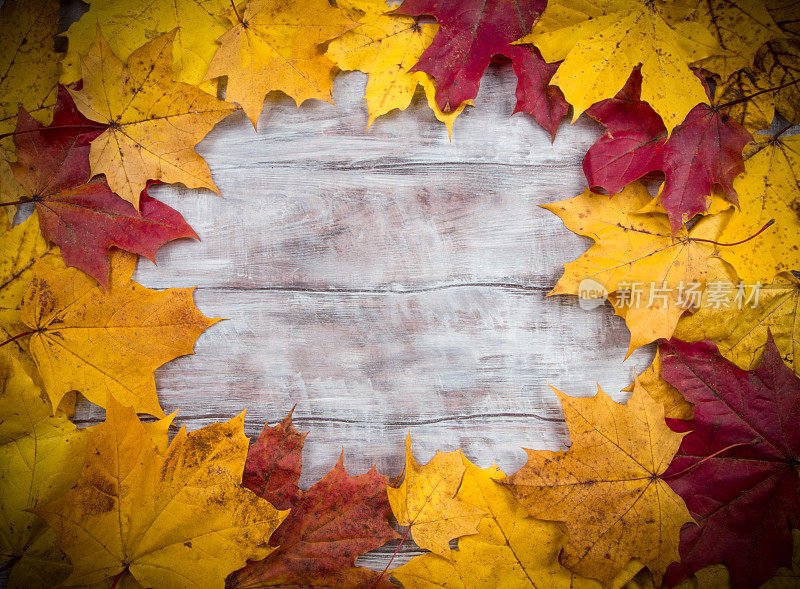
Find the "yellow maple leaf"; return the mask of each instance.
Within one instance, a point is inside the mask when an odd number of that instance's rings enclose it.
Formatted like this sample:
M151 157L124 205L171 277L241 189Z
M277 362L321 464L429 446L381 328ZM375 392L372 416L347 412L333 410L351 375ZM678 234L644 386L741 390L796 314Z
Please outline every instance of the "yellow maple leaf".
M341 70L359 70L369 75L365 95L369 114L368 127L379 117L395 109L404 110L409 106L419 84L423 87L429 105L437 119L445 123L450 136L455 118L473 101L465 101L454 112L444 113L435 102L435 86L430 75L424 72L409 72L432 41L439 28L437 24L427 23L417 23L416 19L404 16L382 14L373 10L360 18L358 26L330 43L326 54Z
M748 284L759 282L768 284L778 273L800 269L800 169L800 135L784 136L774 139L770 136L756 135L755 144L745 160L745 171L734 180L734 189L738 195L739 209L730 211L730 219L722 230L719 241L726 243L746 242L738 245L721 248L719 255L734 267L738 276ZM773 224L753 239L748 239L760 231L772 219Z
M755 55L762 45L784 35L761 0L704 0L698 3L697 20L705 25L718 40L723 53L699 61L696 65L719 75L723 81L727 80L733 72L752 66Z
M755 56L752 66L737 72L719 86L715 93L717 105L725 105L726 112L754 133L768 129L776 111L793 124L800 123L800 71L800 26L797 17L797 4L792 0L766 0L765 4L771 17L783 33L783 38L774 39L759 49Z
M85 451L85 434L64 416L52 416L51 404L42 397L40 390L8 351L0 350L0 465L0 561L13 561L8 581L9 588L48 589L57 585L68 576L70 568L69 561L54 545L54 534L41 519L27 510L55 500L71 488L78 478Z
M696 3L682 0L550 0L545 11L530 33L518 42L535 44L547 62L563 61L550 83L561 88L567 101L573 105L574 120L591 105L601 100L614 97L624 86L634 68L641 64L642 80L641 99L649 103L662 118L669 132L682 122L690 110L699 103L709 103L701 81L692 73L689 64L722 52L717 41L703 24L689 19L696 7Z
M243 413L225 423L214 423L190 434L182 427L162 456L133 411L109 398L106 419L103 425L88 431L86 459L77 485L59 499L34 509L55 531L57 545L70 557L73 569L65 585L89 585L120 576L131 576L140 586L170 589L204 587L223 587L227 575L251 560L265 558L273 549L267 545L268 538L289 512L279 510L240 485L249 442L243 431Z
M56 0L7 0L0 7L0 73L0 134L12 133L16 126L16 118L20 105L41 123L48 124L52 114L51 110L56 100L56 86L59 75L59 61L62 56L54 51L53 37L57 32L59 4ZM0 159L13 159L13 144L10 137L0 140Z
M117 251L113 256L109 291L105 291L94 279L74 268L66 268L59 255L46 255L38 261L24 297L21 318L26 330L30 330L29 349L53 406L57 406L66 393L75 390L97 405L106 406L107 395L134 407L135 411L160 416L164 414L157 400L153 371L159 366L179 356L193 353L193 343L205 329L217 321L206 317L195 308L192 299L193 289L150 290L130 280L137 259L135 255Z
M216 39L226 31L225 20L218 16L230 7L229 0L164 0L139 4L121 0L91 0L88 12L70 26L65 35L69 40L69 49L63 63L62 84L69 84L81 79L80 54L86 54L99 28L114 54L124 61L145 42L176 28L173 70L176 79L191 84L199 85L205 76L210 61L217 48ZM204 89L215 92L214 84L209 84Z
M636 387L641 387L656 401L664 405L665 417L688 420L692 418L693 412L691 403L687 402L681 393L674 387L661 377L661 360L660 353L658 349L651 364L642 374L637 376L632 384L624 390L632 393ZM679 332L681 323L679 321L675 336L681 339Z
M18 363L6 350L0 352L0 429L0 520L0 561L13 561L7 585L12 589L18 587L26 589L54 587L67 578L72 565L55 545L55 535L42 519L28 510L59 498L77 483L84 459L86 442L85 433L94 429L80 430L60 412L53 417L50 403ZM143 425L160 454L167 448L167 431L174 415Z
M406 438L406 464L404 481L398 488L388 487L387 492L392 510L400 526L410 526L410 534L417 545L442 556L450 554L449 541L454 538L475 532L484 512L455 497L466 469L460 451L443 453L438 451L432 460L422 467L414 458L411 449L411 435Z
M125 64L117 57L99 32L81 62L83 85L81 91L69 90L77 107L86 118L110 125L108 129L92 141L90 152L92 174L105 174L109 185L114 192L138 208L140 194L148 180L158 180L168 183L181 183L191 188L207 188L217 191L207 164L193 148L215 125L234 110L233 106L218 100L194 86L172 80L172 45L176 32L172 31L149 42L133 52Z
M574 575L559 563L559 555L567 539L563 526L555 522L538 520L530 517L527 511L500 482L506 475L497 468L480 469L461 456L466 469L457 497L485 513L475 534L462 537L458 540L458 549L449 551L446 556L428 554L416 557L404 565L393 570L392 574L407 587L446 587L450 588L501 587L509 589L539 587L571 589L575 588L600 589L601 585L595 581Z
M692 283L705 284L708 258L715 253L714 245L702 240L715 240L725 219L724 215L705 216L688 233L684 227L673 237L667 215L663 213L642 214L638 212L652 199L645 187L635 181L612 198L587 191L577 197L542 206L560 217L568 229L593 239L596 243L576 260L565 264L565 272L550 294L579 294L582 281L591 281L603 287L618 314L624 317L631 333L629 354L638 347L660 338L670 338L679 318L685 311L680 286Z
M34 264L48 251L48 245L40 233L38 215L34 212L27 220L14 227L7 227L0 237L0 312L0 342L5 342L28 330L22 320L21 313L23 297L32 276ZM22 364L28 374L32 376L36 375L36 368L28 353L28 341L24 338L19 338L5 344L3 348Z
M2 204L15 202L21 200L25 197L24 191L15 178L11 165L12 161L16 158L7 157L10 153L5 153L1 144L0 146L0 203L6 214L0 213L0 217L4 217L0 222L0 231L3 231L12 224L17 210L17 206L10 204Z
M713 340L717 345L720 354L744 370L752 370L760 363L769 331L784 362L800 376L800 354L795 353L800 337L800 280L788 272L778 275L772 283L761 286L756 293L748 289L747 296L752 295L752 300L745 299L739 304L712 304L706 292L699 308L695 313L681 318L675 331L675 337L687 341ZM736 284L739 279L730 267L716 273L713 279Z
M678 549L680 530L684 524L693 521L684 502L660 476L668 467L684 436L671 431L665 422L663 406L649 397L642 388L637 388L625 406L617 404L600 389L595 397L573 398L553 389L561 401L573 444L567 452L527 450L528 460L524 467L508 479L511 491L525 506L533 517L565 522L570 536L561 560L567 568L579 574L599 579L608 585L632 559L637 559L652 572L658 584L669 563L679 560Z
M333 7L325 0L310 0L300 5L280 0L251 0L240 8L233 8L229 16L233 28L219 38L220 46L211 62L206 79L228 76L228 84L225 94L226 100L240 104L255 128L266 94L276 89L294 98L298 106L310 97L330 102L334 63L322 54L318 46L352 29L357 23L349 18L343 11Z

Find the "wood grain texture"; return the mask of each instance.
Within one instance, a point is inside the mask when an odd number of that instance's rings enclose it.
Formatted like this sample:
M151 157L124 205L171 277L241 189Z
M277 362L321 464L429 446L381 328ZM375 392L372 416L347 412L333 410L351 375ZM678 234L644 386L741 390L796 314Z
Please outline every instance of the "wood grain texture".
M460 448L481 467L496 462L509 473L525 461L521 447L561 449L569 442L560 407L548 383L574 395L593 395L598 383L618 401L627 396L620 392L649 363L653 350L643 349L623 364L629 332L608 306L584 312L572 297L545 297L562 272L562 264L580 255L591 242L566 230L558 218L537 205L573 196L583 190L582 156L602 131L584 117L574 125L562 125L555 142L525 114L513 115L515 80L509 66L498 65L488 71L475 106L457 120L452 141L421 100L406 111L380 119L366 132L365 76L341 74L334 84L335 105L312 101L297 109L289 98L269 96L256 133L240 112L224 121L199 146L223 195L161 186L151 193L183 213L203 240L170 243L159 252L157 268L143 259L134 278L146 286L161 288L199 285L194 299L205 314L229 318L211 328L197 341L196 354L173 361L157 371L158 393L165 411L179 410L176 422L191 429L231 417L247 407L246 432L255 437L265 421L274 424L296 403L295 422L300 431L311 430L304 453L303 485L314 484L335 462L341 450L350 473L364 473L374 462L387 475L402 471L404 438L410 429L418 459L428 461L435 451ZM103 413L84 404L78 414L80 424L99 422ZM369 566L383 566L393 545L364 558ZM411 545L401 551L406 558L415 551Z

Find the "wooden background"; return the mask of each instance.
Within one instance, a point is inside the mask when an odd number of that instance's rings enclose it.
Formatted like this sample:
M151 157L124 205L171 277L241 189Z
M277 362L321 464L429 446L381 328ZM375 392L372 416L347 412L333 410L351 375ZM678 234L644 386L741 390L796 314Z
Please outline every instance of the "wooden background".
M241 112L225 120L199 146L223 195L162 186L151 193L181 211L203 240L170 243L159 252L157 267L142 259L134 279L151 288L198 286L194 300L205 314L229 319L210 328L197 342L195 354L169 363L155 373L159 396L166 412L180 409L176 422L192 430L247 409L246 430L254 438L265 422L276 423L296 404L294 419L299 430L311 432L306 442L302 483L310 486L332 467L341 451L350 474L365 473L375 462L382 473L396 476L403 468L404 439L410 429L419 461L428 461L436 451L460 448L481 467L495 462L509 473L523 465L522 447L563 450L569 442L560 407L548 383L572 395L593 395L598 383L618 401L627 397L619 391L650 363L652 349L639 350L624 364L629 332L607 305L591 311L580 310L574 297L544 297L562 273L562 264L580 255L592 243L566 230L558 218L537 205L577 195L583 189L582 156L602 130L584 117L574 125L563 124L554 143L527 114L512 115L516 81L509 65L496 65L487 72L475 105L457 120L452 141L421 99L406 111L381 118L366 132L365 77L359 73L340 74L333 87L336 106L314 100L297 109L288 97L269 96L256 133ZM81 426L102 420L102 411L82 404L77 415ZM385 549L361 560L377 567L387 560ZM393 564L401 564L414 549L410 546Z

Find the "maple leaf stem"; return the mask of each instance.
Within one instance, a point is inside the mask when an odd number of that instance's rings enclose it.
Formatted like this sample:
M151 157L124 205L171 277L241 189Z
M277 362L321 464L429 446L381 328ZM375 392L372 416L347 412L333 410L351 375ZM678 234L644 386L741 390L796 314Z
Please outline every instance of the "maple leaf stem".
M0 573L4 572L12 568L16 563L19 559L19 557L14 557L12 558L1 565L0 566Z
M239 23L244 24L242 19L237 9L235 4L235 0L230 0L231 5Z
M116 576L115 576L111 585L110 589L115 589L120 579L125 572L126 572L127 568L126 568L119 572Z
M717 109L725 108L751 100L753 98L765 93L777 91L800 82L800 79L797 79L790 82L783 84L779 86L759 91L753 94L731 101L722 104L715 107Z
M376 585L383 577L387 572L391 564L398 553L400 548L409 535L412 526L409 525L400 540L397 546L385 567L384 568L379 575L367 589L373 589Z
M28 330L30 331L23 332L0 343L0 348L7 344L11 343L20 338L39 332L41 330Z
M675 478L685 474L707 461L727 451L737 447L752 445L760 442L760 438L756 438L751 441L733 444L721 449L706 457L694 464L676 473L661 478L664 480Z
M723 243L712 240L700 238L691 238L692 241L705 242L724 247L740 245L755 238L771 226L775 221L774 217L768 221L759 231L747 238L743 240L737 242L729 243Z

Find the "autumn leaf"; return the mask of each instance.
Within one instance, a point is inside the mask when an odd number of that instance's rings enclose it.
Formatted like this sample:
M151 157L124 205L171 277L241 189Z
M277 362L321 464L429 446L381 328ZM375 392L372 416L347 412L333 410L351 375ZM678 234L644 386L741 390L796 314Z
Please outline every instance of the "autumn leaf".
M0 228L3 229L13 223L17 210L17 206L13 203L19 200L23 197L22 190L16 181L10 166L12 158L10 157L11 151L5 156L0 145L0 209L4 210L5 214L0 210ZM13 147L13 140L11 144Z
M679 318L687 308L682 300L680 286L695 282L703 287L707 273L708 259L715 251L713 245L703 240L716 240L724 218L720 215L704 217L688 232L682 228L673 236L667 215L662 213L638 214L639 210L650 203L651 198L644 186L634 181L613 198L586 191L580 196L543 206L560 217L568 229L593 239L596 243L577 260L565 264L565 272L550 294L578 294L582 280L591 279L605 288L617 313L624 317L631 332L629 352L658 338L671 336ZM640 301L634 300L634 284L641 290ZM627 289L629 297L625 300L620 295Z
M563 61L550 82L562 89L566 99L573 107L573 121L594 103L613 97L622 89L634 68L641 64L642 78L642 97L662 119L668 132L683 121L694 106L709 102L702 84L689 67L693 62L721 53L721 49L704 24L692 19L695 3L684 0L655 2L642 0L607 0L577 3L573 0L550 0L544 13L531 32L518 42L535 44L547 62Z
M708 277L710 283L729 284L735 289L727 303L714 300L712 291L704 292L698 309L693 314L682 317L676 328L674 338L691 342L710 340L715 342L721 355L744 370L753 370L761 360L766 342L770 332L783 361L800 376L800 357L794 353L800 338L800 280L789 272L779 274L772 283L762 285L756 290L754 286L746 287L738 300L733 300L733 296L739 294L739 280L732 268L725 266ZM690 418L672 415L668 417Z
M251 446L245 467L244 485L265 499L275 498L292 511L273 534L269 543L277 549L263 560L251 562L228 578L227 587L239 589L261 587L335 587L339 588L392 587L385 575L367 568L354 566L357 557L398 536L387 522L391 513L386 492L388 478L373 470L353 478L346 473L341 456L335 467L306 492L297 488L304 437L291 425L291 412L281 423L271 428L266 425L255 444Z
M735 179L733 186L739 198L738 210L731 211L730 219L721 232L719 241L727 243L747 242L720 249L720 256L734 267L738 276L748 284L760 283L770 283L778 273L800 269L800 157L800 135L775 137L756 135L752 151L746 155L744 173ZM759 234L760 229L774 220L773 224Z
M250 0L239 8L234 6L229 16L232 27L219 38L219 46L210 64L206 80L227 75L226 100L240 104L255 128L266 96L270 91L279 90L293 98L298 106L306 100L314 98L331 102L330 94L334 64L317 47L357 26L343 11L330 5L327 0L309 0L301 5L280 0Z
M205 76L209 63L217 48L216 39L226 31L225 22L219 15L230 7L230 0L175 0L152 2L142 4L125 2L121 0L91 0L88 11L78 21L71 24L65 35L69 41L69 49L63 63L62 83L68 84L81 79L80 55L87 53L99 28L114 54L124 61L146 41L176 29L173 70L175 79L194 85L199 84ZM208 84L204 89L215 92L215 85Z
M290 509L300 498L302 494L299 486L302 464L302 449L307 433L301 435L292 424L292 411L277 425L271 428L266 423L256 441L249 447L243 478L243 485L268 501L278 509L285 510Z
M435 102L435 87L430 75L424 72L409 72L436 35L437 25L417 22L414 18L382 14L377 8L387 9L384 0L378 0L374 5L374 9L367 12L360 19L357 27L329 43L326 54L341 70L359 70L369 75L365 96L369 113L368 127L379 117L395 109L405 110L410 104L418 86L422 86L436 118L445 123L451 136L454 121L470 101L465 102L452 112L444 113Z
M57 31L59 4L56 0L7 0L0 8L0 38L4 39L0 47L0 135L14 131L18 109L22 107L43 123L49 122L51 114L50 110L55 102L57 81L59 76L59 61L62 56L54 51L54 37ZM9 140L0 141L0 159L13 159L10 152L14 149Z
M63 415L53 417L52 407L18 362L5 349L0 354L0 416L0 517L0 562L8 562L11 566L8 581L9 588L48 589L57 585L69 575L70 567L69 562L61 551L55 548L53 531L37 516L27 510L52 501L64 494L77 482L84 456L86 442L84 434Z
M163 455L159 453L133 410L122 406L109 396L106 420L102 426L88 431L86 459L77 485L59 499L34 510L55 530L58 545L71 559L73 570L65 584L92 584L123 575L131 575L141 586L162 588L223 587L226 575L245 564L246 560L265 557L271 550L265 542L286 515L240 485L248 441L243 432L243 414L225 423L214 423L189 434L182 427Z
M51 242L59 246L66 264L81 269L107 287L109 274L109 250L114 247L142 255L154 261L156 252L165 242L184 237L198 237L179 213L148 195L145 188L140 198L140 213L130 204L113 193L103 177L90 180L89 157L89 142L103 131L77 111L67 91L61 86L52 125L45 128L22 109L19 115L15 138L18 160L11 165L25 195L23 199L35 202L43 235Z
M405 478L398 488L388 487L387 492L393 512L400 526L409 526L408 532L417 545L446 558L450 555L449 543L451 539L477 532L477 527L484 514L481 510L460 500L456 496L466 469L460 451L438 452L426 465L420 465L415 459L411 450L411 435L406 438L406 457Z
M623 391L632 392L639 386L656 401L663 404L666 418L691 419L692 415L691 404L686 401L681 393L661 377L661 357L658 349L651 364L642 374L637 376L632 384ZM676 333L680 330L681 321L679 321Z
M600 589L600 583L575 575L559 564L559 554L568 538L561 524L532 518L506 487L498 483L505 478L505 474L496 467L484 469L478 468L462 456L465 471L457 497L484 512L476 534L461 537L458 541L458 549L450 551L447 558L436 554L421 555L393 570L392 574L406 587L441 587L456 588L479 587L505 587L592 588Z
M768 42L757 52L752 66L734 74L716 90L718 104L730 103L728 113L753 132L766 130L772 122L776 110L792 124L800 123L800 46L800 29L798 25L796 3L792 0L765 0L770 15L785 37Z
M637 387L625 406L617 404L600 389L594 398L572 398L553 388L561 401L573 444L567 452L527 450L529 460L522 469L508 479L509 488L535 518L565 522L570 538L564 550L562 563L573 572L598 579L608 585L631 559L636 559L649 568L658 583L668 564L678 559L679 532L684 523L692 521L682 499L674 493L662 478L683 437L671 431L665 423L663 406Z
M28 353L28 343L26 338L14 338L28 329L23 322L21 312L23 297L32 277L34 264L48 251L48 247L40 232L38 217L35 213L25 221L13 227L5 220L6 226L0 235L0 311L0 342L6 342L1 349L7 351L22 364L28 374L32 376L36 374L36 368Z
M50 255L38 260L23 300L21 319L30 336L28 346L53 406L57 406L66 393L75 389L93 403L105 407L108 395L119 401L131 404L136 411L162 417L163 413L157 399L153 371L166 362L179 356L192 353L194 340L217 320L206 318L192 303L192 289L150 290L130 280L136 261L135 256L118 251L112 259L110 286L108 292L93 279L74 268L66 268L58 256Z
M696 65L719 76L724 82L735 72L742 69L752 67L755 54L765 43L782 37L783 33L774 20L761 0L704 0L698 3L699 19L717 39L723 51L718 55L701 60Z
M104 174L112 191L139 209L139 196L149 180L183 184L190 188L207 188L217 191L206 162L193 148L216 124L234 110L233 106L218 100L194 86L172 80L172 45L176 34L175 30L152 40L133 52L125 64L116 56L100 32L81 61L83 88L70 92L80 112L89 119L108 125L108 129L92 141L90 155L92 175Z
M680 563L670 567L666 579L671 585L709 564L725 564L731 572L733 588L757 587L771 577L779 566L791 566L792 546L791 529L800 527L800 481L797 470L800 453L800 379L782 362L771 336L767 341L761 363L751 372L744 371L720 356L713 342L687 343L673 340L661 346L663 362L662 375L693 404L694 418L690 421L673 421L669 424L677 431L689 431L664 477L686 503L698 525L687 526L681 536ZM742 557L757 554L757 558Z
M542 0L468 0L456 3L439 0L405 0L398 10L401 14L416 16L426 14L435 16L440 26L433 41L424 51L412 71L425 71L436 80L436 102L443 112L455 111L464 101L474 99L478 92L481 77L494 56L501 55L510 59L518 79L516 112L527 112L553 136L569 108L560 90L549 83L557 66L546 63L537 50L529 47L513 46L512 42L529 32L536 18L542 13L546 2Z
M707 210L713 188L718 187L730 202L737 204L737 195L733 185L734 180L744 169L742 150L752 138L749 133L726 115L712 106L701 104L691 110L684 121L674 129L669 137L659 115L648 105L639 100L642 80L641 72L635 71L621 92L615 98L605 100L589 108L586 112L606 127L606 133L588 151L582 163L589 187L600 187L610 194L616 194L629 183L655 171L664 171L665 179L659 191L661 203L669 215L673 232L677 231L688 219Z

